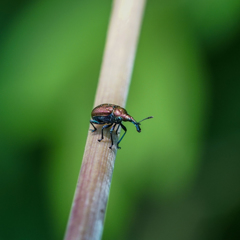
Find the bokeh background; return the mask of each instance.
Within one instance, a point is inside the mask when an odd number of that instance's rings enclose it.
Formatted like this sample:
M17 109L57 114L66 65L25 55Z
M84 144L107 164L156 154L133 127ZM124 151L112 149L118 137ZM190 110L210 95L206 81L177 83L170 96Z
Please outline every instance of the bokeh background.
M147 240L152 239L177 240L240 239L240 20L240 0L167 1L149 0L147 4L140 37L131 86L126 109L137 121L153 114L154 118L142 123L142 134L137 133L132 123L126 124L128 132L121 145L122 149L117 154L103 236L104 240L112 239L116 240L129 239ZM63 239L89 127L90 112L93 106L111 8L111 1L63 0L4 0L0 4L0 239L7 240Z

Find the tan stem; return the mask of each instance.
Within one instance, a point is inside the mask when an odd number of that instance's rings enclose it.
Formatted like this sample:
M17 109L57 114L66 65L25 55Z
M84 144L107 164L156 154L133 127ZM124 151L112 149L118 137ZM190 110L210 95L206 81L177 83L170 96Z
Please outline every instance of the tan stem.
M109 132L104 135L104 140L97 142L100 137L100 131L93 133L89 132L86 144L81 168L73 202L69 220L65 237L66 240L85 240L100 239L103 231L103 226L106 209L116 154L116 146L113 147L113 150L109 149L110 144ZM94 106L104 103L112 103L124 107L126 102L134 61L138 37L144 8L145 4L145 0L115 0L113 6L102 65L96 97ZM114 136L114 144L117 140L117 136Z

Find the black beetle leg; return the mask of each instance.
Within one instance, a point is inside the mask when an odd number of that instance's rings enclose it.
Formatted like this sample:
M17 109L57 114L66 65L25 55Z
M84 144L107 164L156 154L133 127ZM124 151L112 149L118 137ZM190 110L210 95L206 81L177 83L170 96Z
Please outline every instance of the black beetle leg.
M97 124L101 124L95 120L90 120L90 122L94 129L92 130L91 128L90 131L94 132L98 129L93 125L93 123Z
M114 130L117 124L115 124L111 127L110 131L111 139L111 143L112 143L110 147L108 148L112 149L113 144L113 140L112 133Z
M103 131L104 129L109 127L113 125L114 124L109 124L111 125L104 125L102 128L102 138L98 140L99 142L103 140L104 139L103 135Z
M120 145L119 144L125 135L127 131L127 129L121 122L120 124L121 126L124 131L125 131L121 138L117 143L117 148L120 149L122 148L118 146Z

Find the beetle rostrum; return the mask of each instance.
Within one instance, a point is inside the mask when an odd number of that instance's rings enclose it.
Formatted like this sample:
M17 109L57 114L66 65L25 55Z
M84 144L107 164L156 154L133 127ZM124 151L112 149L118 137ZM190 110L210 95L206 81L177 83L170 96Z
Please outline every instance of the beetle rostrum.
M129 115L125 109L117 105L111 104L101 104L93 109L91 114L92 120L91 118L90 122L94 129L89 129L93 132L94 132L98 129L94 126L94 124L98 124L103 125L102 130L101 139L98 140L99 142L103 140L103 130L108 128L111 127L110 131L111 139L111 145L109 148L111 149L113 145L113 138L112 134L116 126L118 125L117 129L116 130L115 132L117 135L120 125L125 132L117 143L117 148L120 149L119 144L125 135L127 131L127 129L122 123L122 121L126 121L131 122L135 125L137 131L141 133L140 122L154 117L151 116L146 118L138 122L131 116Z

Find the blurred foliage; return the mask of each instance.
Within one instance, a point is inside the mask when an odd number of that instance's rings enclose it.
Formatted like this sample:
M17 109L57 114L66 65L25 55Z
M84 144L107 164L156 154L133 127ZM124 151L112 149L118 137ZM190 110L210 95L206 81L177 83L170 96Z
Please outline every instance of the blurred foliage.
M103 235L103 239L139 239L163 239L167 240L180 239L240 239L240 131L240 4L240 0L166 1L149 0L146 8L127 105L128 112L138 120L153 114L154 119L142 123L142 133L138 135L132 124L126 124L128 132L122 143L122 150L118 151ZM89 125L90 114L92 110L111 8L111 1L63 1L27 1L10 0L1 2L0 11L0 184L1 193L0 206L1 224L0 239L61 239L64 234L80 166Z

